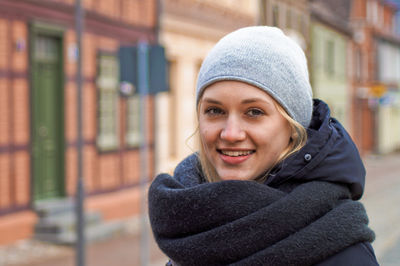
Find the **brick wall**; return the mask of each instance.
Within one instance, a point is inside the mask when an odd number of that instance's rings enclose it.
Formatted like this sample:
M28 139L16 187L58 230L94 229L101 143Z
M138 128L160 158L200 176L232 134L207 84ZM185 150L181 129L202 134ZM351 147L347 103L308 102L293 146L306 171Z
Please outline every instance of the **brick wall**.
M27 27L26 23L16 20L0 19L0 114L0 211L6 209L22 206L28 206L30 199L30 155L29 151L30 131L30 115L29 110L30 106L28 81L27 77L28 65L28 55L26 49L16 49L17 43L21 45L26 44L27 35Z
M10 123L10 105L11 105L9 101L10 96L9 83L8 79L4 78L0 78L0 133L0 146L7 146L10 141L10 129L9 131ZM1 42L1 38L0 36L0 40ZM1 177L1 173L0 171L0 175Z
M133 25L150 26L154 25L155 21L155 1L142 1L138 0L134 1L130 0L115 0L111 1L107 0L84 0L83 4L87 10L97 13L112 19L120 20L126 23ZM73 0L64 0L65 3L74 2Z
M75 82L76 74L76 59L73 55L76 41L73 16L58 6L52 5L51 16L46 16L46 9L41 10L28 1L17 1L5 0L9 12L0 5L0 199L0 220L5 211L22 206L28 207L31 200L31 157L30 153L31 109L31 88L29 78L29 24L32 20L29 14L35 14L35 21L50 21L49 25L58 25L65 29L63 37L64 78L64 91L65 183L66 194L70 196L74 194L77 175L77 106L76 97L77 90ZM155 1L127 0L86 0L82 2L87 9L87 27L83 39L83 68L84 82L83 86L84 104L83 114L84 160L84 170L83 174L89 194L97 194L137 185L139 181L139 149L132 149L124 146L125 134L126 107L125 99L119 98L118 110L120 125L120 147L110 152L100 152L96 146L97 129L98 93L95 82L97 73L97 56L99 51L108 51L116 54L121 43L135 44L139 39L154 39L153 28L156 22ZM148 119L150 123L148 144L153 147L153 98L149 97ZM127 36L123 34L102 30L101 23L122 31L130 30L133 35ZM75 0L57 0L61 6L73 6ZM153 152L152 148L149 157L151 169L152 168ZM32 6L33 13L25 12Z
M352 18L355 19L364 19L366 16L366 0L353 0L352 5L351 11L352 13Z
M9 21L5 19L0 18L0 69L3 70L7 69L8 65L8 60L7 62L8 57L8 53L9 47L8 48L9 41L8 43L9 35L9 30L8 32L9 25Z
M103 191L115 190L121 187L136 185L139 181L139 173L140 165L138 149L132 150L125 146L126 116L126 110L125 99L119 97L118 104L120 143L120 147L113 152L99 152L95 146L97 134L97 89L95 84L97 63L96 58L98 51L109 52L117 54L120 43L115 39L94 34L86 34L83 40L83 49L84 62L83 66L84 78L83 95L84 99L83 120L83 135L86 145L84 153L84 173L85 183L89 193L97 193ZM77 150L75 146L77 136L76 95L75 75L76 67L74 63L66 59L65 67L67 75L65 89L65 132L66 142L73 145L67 145L66 152L66 190L68 195L74 195L77 176ZM69 47L76 41L72 30L65 33L65 46ZM153 121L153 112L154 106L152 97L150 97L147 111L148 115L148 121ZM151 122L147 131L149 133L148 142L151 147L154 138L153 133L153 123ZM152 157L148 158L152 163ZM151 162L149 167L153 167Z
M10 156L5 154L0 154L0 209L4 209L10 206L11 204L11 191L10 189L11 181L9 177L11 176L11 167Z

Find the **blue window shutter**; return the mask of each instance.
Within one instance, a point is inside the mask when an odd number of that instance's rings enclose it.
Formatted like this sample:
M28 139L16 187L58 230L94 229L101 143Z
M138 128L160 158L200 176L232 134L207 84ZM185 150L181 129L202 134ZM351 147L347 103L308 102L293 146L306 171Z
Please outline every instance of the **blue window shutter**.
M169 91L168 77L167 62L165 55L165 48L159 45L151 45L149 51L149 94L155 94L159 92ZM137 57L137 46L121 46L119 50L120 72L120 81L122 84L127 83L132 85L134 89L134 93L137 93L138 72Z
M120 76L120 80L121 84L129 84L134 87L133 88L133 93L137 93L137 48L134 46L123 46L119 48ZM124 96L128 96L130 95L126 95ZM123 89L120 90L123 91Z
M167 72L168 74L167 67L167 61L165 55L165 47L158 45L152 45L150 48L149 58L150 62L150 83L149 90L150 94L154 94L160 92L168 91L169 89L168 79Z

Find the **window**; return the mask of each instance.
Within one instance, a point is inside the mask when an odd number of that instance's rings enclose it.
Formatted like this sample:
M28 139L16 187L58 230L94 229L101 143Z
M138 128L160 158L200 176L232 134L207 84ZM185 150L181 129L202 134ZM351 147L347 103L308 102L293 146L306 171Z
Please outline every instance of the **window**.
M326 73L330 76L333 76L334 72L335 61L334 48L334 42L331 40L327 40L326 43L326 47L325 52L326 50L325 57L325 69Z
M377 25L379 21L377 20L379 19L378 14L379 13L377 0L369 0L367 3L367 20L371 23Z
M291 27L292 29L292 15L290 7L287 7L286 16L286 27L290 29Z
M117 56L108 54L101 53L98 57L98 74L97 78L98 96L98 128L97 145L100 150L106 150L115 149L118 145L118 119L117 121L118 113L118 94L119 72L118 61Z
M400 78L399 65L399 56L400 52L396 46L388 42L384 41L379 41L378 39L377 44L377 59L378 65L375 72L376 74L375 79L382 82L395 84L399 82Z
M383 28L388 29L384 22L384 16L385 18L384 13L385 13L384 6L383 6L380 4L378 4L378 9L377 20L378 26Z
M304 35L302 36L307 36L307 30L304 14L300 14L299 21L299 28L300 26L299 31Z
M272 13L273 19L273 26L278 27L279 25L279 9L277 5L276 5L274 6L273 7Z
M267 14L266 16L267 12L267 8L266 1L259 1L259 5L260 13L259 11L259 16L258 20L259 18L258 24L261 25L266 25L267 23L267 18L266 20Z
M355 67L356 80L359 82L361 82L362 78L362 56L361 51L358 47L355 52L355 59L356 69Z
M299 32L302 33L303 33L303 28L302 28L304 23L303 20L303 15L302 13L298 13L297 16L297 27L296 27Z
M141 141L140 120L140 97L139 93L129 97L127 101L127 127L126 142L128 146L132 147L136 147L140 146Z

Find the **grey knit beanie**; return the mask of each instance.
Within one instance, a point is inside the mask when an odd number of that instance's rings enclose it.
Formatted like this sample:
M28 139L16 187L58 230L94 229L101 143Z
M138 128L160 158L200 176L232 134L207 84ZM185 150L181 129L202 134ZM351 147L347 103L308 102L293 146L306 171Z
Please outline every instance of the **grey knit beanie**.
M313 107L312 100L312 92L310 84L306 58L302 49L293 40L288 37L278 28L265 26L254 26L240 29L233 32L222 38L213 48L204 60L200 69L197 82L196 98L197 104L206 87L218 81L227 80L232 80L244 82L257 87L265 91L281 105L295 121L307 128L311 120Z

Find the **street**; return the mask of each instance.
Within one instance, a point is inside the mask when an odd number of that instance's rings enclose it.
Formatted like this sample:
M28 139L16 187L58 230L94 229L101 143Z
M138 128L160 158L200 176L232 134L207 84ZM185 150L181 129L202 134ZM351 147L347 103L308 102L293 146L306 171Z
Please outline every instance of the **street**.
M400 265L400 226L400 210L399 206L400 200L400 154L385 156L369 156L363 159L367 170L366 188L362 200L367 210L370 220L370 225L376 234L376 239L373 244L378 260L382 265Z

